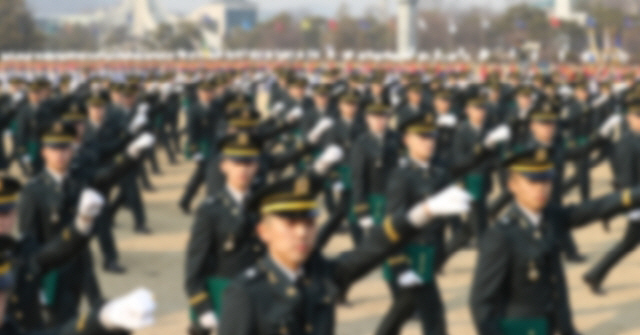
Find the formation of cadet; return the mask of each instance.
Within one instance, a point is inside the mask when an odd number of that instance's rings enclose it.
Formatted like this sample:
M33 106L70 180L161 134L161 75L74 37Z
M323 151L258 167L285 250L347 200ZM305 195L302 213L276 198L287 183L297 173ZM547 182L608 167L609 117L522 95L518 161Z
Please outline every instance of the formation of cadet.
M436 67L418 71L388 68L220 67L171 71L118 71L107 78L92 70L27 79L19 73L7 77L6 93L0 97L0 127L11 131L12 152L0 146L0 167L8 169L14 161L28 180L16 210L21 240L8 247L18 270L37 279L37 284L25 284L16 276L19 295L42 294L40 301L18 300L38 306L36 315L14 314L9 298L9 323L22 333L37 329L60 329L77 317L82 296L97 311L106 308L85 239L97 234L104 270L123 274L112 229L115 214L122 205L133 211L135 233L150 234L140 191L153 189L148 172L160 173L156 150L164 151L170 164L176 164L181 153L195 165L177 206L189 215L202 187L206 196L195 211L185 258L185 290L190 309L190 334L254 335L259 334L334 334L336 305L348 302L349 287L365 274L380 266L393 300L375 334L400 334L406 321L417 316L423 335L447 334L446 309L438 285L444 264L462 248L477 247L479 255L473 280L470 307L478 334L578 334L572 319L562 261L583 262L571 229L626 213L630 222L624 237L583 279L599 295L608 272L640 242L640 174L637 149L640 145L640 87L634 74L547 71L527 72ZM592 200L590 170L606 160L614 170L614 193ZM73 233L87 188L97 199L112 199L92 212L86 235ZM354 248L334 258L324 257L322 248L344 227L351 235ZM564 205L564 194L578 187L582 203L570 206ZM91 333L108 324L99 314ZM40 264L35 271L24 264Z

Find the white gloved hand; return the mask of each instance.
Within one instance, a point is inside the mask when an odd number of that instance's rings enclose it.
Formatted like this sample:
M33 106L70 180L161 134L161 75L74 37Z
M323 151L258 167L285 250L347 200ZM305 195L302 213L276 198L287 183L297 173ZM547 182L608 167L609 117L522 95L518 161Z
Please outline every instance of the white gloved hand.
M303 110L301 107L297 106L293 108L287 113L287 114L285 118L287 123L293 123L299 120L303 115Z
M136 111L137 114L147 114L150 108L150 106L148 103L144 102L138 106L138 107Z
M25 164L30 164L31 162L31 157L28 155L26 154L21 157L21 161Z
M415 271L411 270L406 270L398 276L397 282L400 287L405 288L413 287L418 286L423 284L422 280Z
M199 153L197 153L192 156L192 158L195 162L199 162L203 160L204 160L204 158L203 154L198 152Z
M636 209L631 211L630 210L627 214L627 217L629 221L629 222L634 223L640 222L640 209Z
M280 114L285 107L284 103L281 101L277 101L279 102L275 103L272 109L272 115L276 115Z
M325 132L333 126L334 122L333 118L327 117L322 117L316 124L309 133L307 137L308 142L312 144L317 144L320 139Z
M82 191L79 202L78 209L78 213L75 222L75 226L78 231L87 236L92 230L95 217L100 213L105 203L105 199L102 194L91 188L87 188Z
M155 142L155 137L151 133L145 132L139 136L129 144L126 150L129 156L135 159L139 157L143 150L150 148Z
M137 132L144 126L148 123L148 118L146 113L136 113L136 114L130 123L128 129L131 134L135 134Z
M334 144L327 147L321 154L317 159L313 167L315 172L321 175L326 174L331 167L336 163L343 159L344 152L340 146Z
M218 326L218 320L216 314L212 311L208 311L201 314L198 319L199 325L203 328L207 330L216 330Z
M15 104L19 102L23 99L24 95L25 94L21 91L17 91L11 95L11 100L12 104Z
M363 217L358 220L358 223L361 228L367 230L373 227L374 223L374 221L372 217L370 216L365 216L367 217Z
M124 296L114 299L106 304L99 312L99 320L104 327L109 330L117 330L134 331L154 324L154 313L156 308L156 304L152 292L145 288L139 288Z
M344 183L341 181L337 181L332 184L332 191L335 193L339 193L343 191L345 187Z
M455 127L457 123L457 118L455 115L451 114L444 114L446 115L441 115L437 117L436 123L438 127L442 127L451 128Z
M615 115L610 116L602 125L599 129L599 135L602 137L608 137L612 135L613 134L613 130L622 123L623 119L622 115L618 114L613 114Z
M486 148L493 149L499 143L507 141L511 138L511 129L506 125L500 125L491 130L487 135L484 140L484 144Z
M419 203L411 208L407 215L409 222L418 228L424 226L431 219L436 217L460 215L469 211L471 207L471 203L473 199L471 195L459 186L453 185Z

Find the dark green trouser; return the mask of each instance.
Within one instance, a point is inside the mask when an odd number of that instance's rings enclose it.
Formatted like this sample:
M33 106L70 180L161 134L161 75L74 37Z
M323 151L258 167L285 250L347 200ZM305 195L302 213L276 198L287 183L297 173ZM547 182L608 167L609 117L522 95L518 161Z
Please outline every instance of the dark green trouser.
M549 335L549 329L547 320L544 318L504 318L501 323L501 328L504 335Z
M207 290L209 295L210 301L217 315L218 319L220 319L222 314L223 298L223 294L226 289L232 280L224 278L218 277L211 277L207 279ZM190 314L191 320L193 324L197 324L199 316L191 309Z

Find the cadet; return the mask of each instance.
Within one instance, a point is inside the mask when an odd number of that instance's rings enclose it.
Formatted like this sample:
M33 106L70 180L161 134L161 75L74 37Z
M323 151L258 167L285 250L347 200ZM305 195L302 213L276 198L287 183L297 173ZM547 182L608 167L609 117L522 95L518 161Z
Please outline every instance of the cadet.
M423 88L421 83L415 82L416 83L411 83L406 87L407 93L407 98L406 102L397 109L396 114L397 122L401 123L405 120L414 116L423 114L429 111L429 107L427 103L423 100Z
M617 189L621 189L629 187L635 187L640 184L640 168L636 162L639 153L637 148L640 141L640 101L639 97L630 96L633 100L628 102L626 121L627 130L623 134L620 140L613 147L613 165L614 169L615 185ZM617 244L596 264L584 275L584 279L594 293L600 294L604 293L601 288L602 283L608 274L618 262L620 262L625 256L636 248L640 242L640 212L636 208L628 212L627 218L628 222L627 229L621 241Z
M190 106L188 113L187 129L188 133L187 156L196 162L196 168L189 180L179 203L179 207L186 213L190 212L191 201L198 191L205 179L207 160L212 153L212 148L214 136L221 136L212 132L217 128L215 122L217 117L212 109L213 93L214 87L211 81L203 81L198 86L197 93L198 101Z
M71 161L74 154L73 145L76 139L75 129L60 122L43 134L41 154L44 159L45 165L44 170L36 175L25 188L22 192L19 211L20 233L37 246L41 246L59 234L64 227L64 223L70 220L74 216L75 204L82 185L76 176L69 176ZM58 325L64 323L77 314L81 296L85 293L91 305L98 305L103 299L93 270L91 256L88 250L83 250L64 267L50 272L43 279L43 289L45 302L53 324Z
M567 130L571 139L578 145L584 145L588 140L589 136L595 128L595 116L594 110L591 106L588 88L586 82L574 84L574 97L568 102L568 115L565 116L567 125ZM588 200L590 196L590 155L586 154L577 160L576 165L576 177L578 181L580 193L582 201Z
M64 264L85 248L90 236L94 218L100 211L104 203L104 196L91 189L86 189L82 192L77 209L77 215L69 225L57 236L38 250L27 240L16 241L11 236L17 217L14 209L20 186L16 179L9 177L1 177L0 182L0 218L4 224L0 226L0 332L4 335L92 335L122 334L152 324L155 305L151 293L146 290L139 290L127 296L110 302L88 314L76 317L60 327L44 329L44 321L40 312L39 280L46 271Z
M259 167L261 153L260 144L249 133L239 132L224 139L221 144L219 167L225 177L225 186L203 202L196 215L187 251L186 282L186 289L189 296L192 313L192 334L206 334L216 329L222 305L222 293L229 281L255 262L264 250L261 242L256 238L254 230L256 221L255 215L247 205ZM334 155L331 151L340 150L335 147L321 154L314 166L323 164Z
M468 209L469 196L458 188L453 188L419 203L410 210L387 218L380 227L374 227L358 247L333 259L324 258L314 247L316 232L315 220L318 204L315 199L325 180L316 173L326 174L331 166L325 166L312 173L279 181L258 192L252 199L250 207L261 215L257 228L258 235L267 246L267 254L230 285L225 294L220 335L265 335L274 333L295 335L310 334L331 335L335 330L335 308L337 301L354 282L374 268L386 257L403 245L405 241L428 223L429 219L442 215L457 214Z
M242 132L235 135L230 135L221 145L219 167L225 177L225 187L204 201L196 214L187 251L186 286L192 311L192 325L191 334L208 333L217 326L217 319L221 306L222 292L226 287L229 280L254 263L263 250L261 243L255 237L253 230L255 219L246 213L246 200L259 167L258 159L260 152L259 145L253 141L248 133Z
M412 239L404 251L389 258L384 270L385 279L389 282L394 294L393 304L377 330L376 334L397 334L417 307L424 334L446 334L444 308L435 279L435 273L443 257L444 220L440 219ZM500 138L493 134L486 136L485 145L477 144L474 157L469 157L458 166L440 166L434 161L437 143L437 135L434 114L416 115L400 125L402 135L407 154L400 162L389 178L386 194L387 204L387 213L395 213L408 210L412 204L427 196L434 194L448 184L462 176L492 154L494 148Z
M640 203L640 189L629 189L574 206L558 207L549 204L552 188L553 169L552 154L548 148L535 148L516 153L507 154L504 163L509 169L508 186L515 199L515 204L495 225L486 231L479 245L479 254L471 294L471 308L477 331L482 335L505 334L577 334L572 319L563 267L561 261L557 235L561 230L584 225L592 220L628 210Z
M391 107L375 102L367 107L365 120L368 126L368 131L360 135L353 145L350 161L352 179L354 211L358 218L358 224L363 231L369 230L375 223L381 224L386 212L386 202L385 195L387 181L399 158L399 141L396 135L388 127L391 114Z

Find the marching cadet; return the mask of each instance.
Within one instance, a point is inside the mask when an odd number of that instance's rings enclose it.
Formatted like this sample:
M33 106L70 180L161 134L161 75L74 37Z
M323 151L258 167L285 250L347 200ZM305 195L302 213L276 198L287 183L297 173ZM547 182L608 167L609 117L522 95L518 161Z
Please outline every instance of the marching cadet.
M36 175L25 188L22 192L19 210L19 219L20 231L23 236L28 236L37 245L42 245L57 236L64 227L63 223L73 217L74 205L82 186L79 180L69 174L76 136L74 128L59 122L43 134L41 154L44 161L44 170ZM64 267L50 272L43 276L43 289L45 297L45 303L53 325L61 325L77 314L81 296L85 293L92 307L102 302L102 296L93 270L91 256L88 250L83 250Z
M205 178L207 159L212 153L212 147L215 136L221 136L212 132L217 128L216 124L217 118L221 117L219 110L212 110L213 92L215 88L212 81L203 81L198 85L197 92L197 103L192 104L187 113L188 117L187 126L188 135L187 156L196 162L196 168L189 180L179 203L179 207L186 213L190 213L191 202L197 193Z
M405 249L387 260L384 270L385 279L390 283L394 297L393 303L375 334L398 334L413 311L418 310L424 334L447 334L444 316L444 308L435 279L435 273L442 259L444 218L441 218L412 239ZM437 130L434 114L427 114L422 116L418 115L400 125L403 143L406 149L406 156L389 177L387 191L387 213L396 213L408 210L412 204L427 196L437 193L442 188L465 174L480 163L491 156L498 142L506 140L503 130L492 131L483 139L484 145L478 143L475 156L469 157L458 166L440 166L435 159L437 148Z
M637 162L638 157L638 143L640 143L640 99L636 96L627 96L632 100L628 102L626 121L626 129L619 141L613 145L613 162L615 182L615 186L618 190L630 187L636 187L640 182L640 167ZM637 208L629 211L627 215L628 222L627 229L621 241L614 246L608 253L584 275L584 280L595 294L604 294L601 286L606 277L616 264L621 261L624 257L635 249L640 242L640 214Z
M225 138L221 145L220 169L225 177L225 186L202 203L196 215L187 251L186 280L186 287L192 312L192 334L206 334L216 329L222 305L222 293L232 279L254 263L262 255L264 248L255 235L256 218L247 206L248 197L254 189L254 180L259 170L261 153L260 144L249 133L240 132ZM326 165L328 161L335 160L333 151L341 149L334 147L322 153L314 165Z
M130 171L120 180L118 193L114 200L106 210L108 211L108 220L113 221L117 212L121 206L125 206L133 213L134 219L134 232L138 234L150 234L151 230L147 226L145 210L137 180L139 176L143 174L144 166L138 161L138 168ZM118 119L121 129L126 129L142 114L146 114L148 107L147 105L138 101L138 85L134 83L128 83L123 86L118 94L120 102L119 106L110 111Z
M515 93L514 102L510 109L507 112L505 121L511 126L512 138L510 145L512 147L523 144L524 141L528 138L529 124L529 113L534 106L533 97L534 93L530 87L522 86L524 87L515 88Z
M480 237L488 226L487 199L491 191L493 165L488 162L478 166L463 178L466 190L474 197L474 201L469 221L458 229L454 229L454 235L447 246L446 255L447 259L461 247L467 246L472 236ZM490 128L486 103L483 97L476 97L468 100L465 110L466 114L466 120L462 122L456 131L453 142L453 164L458 165L476 154L477 143L481 143Z
M374 227L360 245L336 258L327 259L313 246L316 233L315 219L318 205L315 198L326 180L317 174L326 174L331 166L325 166L310 173L279 181L258 192L249 204L260 216L256 231L268 250L255 266L247 270L230 284L225 293L220 330L219 335L316 334L335 334L335 307L338 300L352 284L379 264L386 257L402 246L409 237L428 225L429 220L442 215L458 214L468 209L469 196L458 188L452 188L420 202L409 210L387 218L380 227Z
M591 105L589 91L586 81L574 84L574 96L569 102L567 107L568 109L565 119L567 130L571 140L575 141L577 145L584 145L588 140L588 138L595 128L595 119L594 110ZM576 177L579 184L579 188L582 201L587 201L590 197L590 155L586 154L576 161Z
M152 324L155 303L150 292L145 289L140 289L130 294L107 303L88 314L77 317L58 327L46 327L40 311L39 290L39 278L50 269L57 267L71 259L85 248L91 233L94 218L100 211L104 203L104 197L93 189L84 189L77 205L77 214L70 224L53 239L41 248L36 250L29 240L15 240L11 235L16 222L15 205L20 187L19 181L10 177L1 177L0 185L0 219L3 223L0 227L0 333L4 335L94 335L125 334Z
M424 114L429 111L429 107L423 98L423 88L421 83L416 82L414 83L410 83L406 88L407 94L406 92L407 98L406 102L398 107L396 112L397 124L401 123L410 118L416 115L420 115Z
M350 191L352 188L352 177L351 166L349 165L353 144L366 130L366 126L358 116L359 110L360 98L356 91L349 90L344 95L340 97L339 108L339 117L335 119L333 125L321 138L321 143L325 145L330 144L337 144L345 151L345 161L335 167L336 170L344 187ZM348 218L349 228L353 242L356 243L360 240L361 232L353 209ZM336 207L336 204L330 204L330 208Z
M107 103L101 96L92 96L86 101L86 105L88 116L85 126L85 132L81 143L81 147L91 148L92 153L102 160L120 151L131 140L140 132L147 121L146 115L142 114L136 115L127 128L123 129L118 116L108 112L110 107ZM115 273L123 273L127 270L119 263L117 250L112 229L113 223L113 219L110 215L109 211L104 209L96 219L96 224L99 246L104 258L103 264L103 268L106 272ZM107 195L111 194L111 189L103 191ZM105 207L109 209L109 204Z
M558 207L549 204L552 190L553 166L550 149L536 148L506 155L504 163L509 171L508 186L516 201L506 214L492 227L487 230L481 240L471 294L471 309L477 330L481 335L504 334L578 334L573 324L566 283L558 242L558 231L585 225L595 219L610 216L640 204L640 189L629 189L574 206Z
M362 231L366 232L375 224L381 224L386 212L386 203L385 194L387 181L398 160L400 145L397 136L389 128L389 120L391 116L391 107L380 103L373 103L366 108L366 115L367 131L359 136L353 145L350 160L352 180L354 211L358 218L358 223Z
M326 117L336 118L338 113L331 105L331 86L328 84L321 84L315 86L313 89L313 108L303 114L300 125L303 132L305 133L311 130L321 118Z
M435 120L438 128L437 135L437 146L436 159L441 166L446 166L452 164L452 148L456 126L458 125L459 118L451 109L452 104L451 103L452 95L450 91L446 90L442 90L434 94L433 105Z
M192 334L208 334L210 330L215 330L221 305L222 293L229 281L243 270L253 264L263 250L261 243L255 237L252 224L256 220L246 213L246 201L259 166L258 158L260 153L259 145L252 140L249 134L243 132L228 137L221 145L220 169L225 177L225 187L203 202L196 214L187 250L186 273L186 286L192 311Z
M40 139L41 133L49 127L55 119L53 112L49 109L49 105L45 103L49 82L43 78L35 80L29 84L29 91L27 95L28 103L24 104L18 113L17 118L17 133L16 137L17 151L23 166L27 169L26 173L33 176L42 170L44 164L40 155Z

